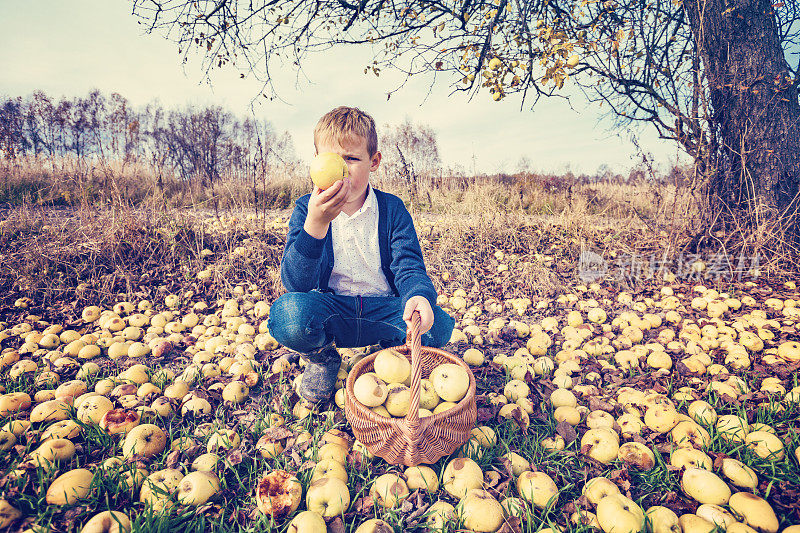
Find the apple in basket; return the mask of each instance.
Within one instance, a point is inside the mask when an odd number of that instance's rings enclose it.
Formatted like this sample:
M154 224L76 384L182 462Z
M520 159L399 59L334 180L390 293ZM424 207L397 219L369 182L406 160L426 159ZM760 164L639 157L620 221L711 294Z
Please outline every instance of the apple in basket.
M431 373L430 378L436 393L445 401L456 403L463 399L469 388L470 381L468 372L459 365L452 363L445 363L434 368Z
M353 384L354 397L361 404L386 417L405 417L410 403L410 364L405 356L394 350L387 349L378 353L375 360L375 372L368 372L358 377ZM420 416L430 416L433 408L433 415L454 407L466 396L470 382L469 372L459 365L452 363L446 363L433 368L429 379L420 379Z
M376 407L383 404L386 400L388 395L388 389L386 383L374 373L367 373L358 377L355 382L353 388L356 400L368 407Z
M375 374L386 383L403 383L410 386L411 365L408 359L402 354L396 350L391 348L387 348L378 352L375 357L373 365Z

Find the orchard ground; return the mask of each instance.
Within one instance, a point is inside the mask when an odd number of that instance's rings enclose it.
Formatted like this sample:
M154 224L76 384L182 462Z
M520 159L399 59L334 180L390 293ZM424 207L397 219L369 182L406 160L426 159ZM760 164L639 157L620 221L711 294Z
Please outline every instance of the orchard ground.
M582 195L573 207L549 215L522 210L513 192L503 209L494 189L466 190L448 196L422 195L409 204L441 305L457 318L457 331L445 349L470 361L477 382L478 426L484 428L460 450L430 466L439 478L435 492L410 488L388 508L374 490L375 480L387 473L398 474L406 487L419 477L365 453L352 438L340 404L312 413L302 408L292 386L302 369L274 364L286 350L275 344L264 329L271 302L282 292L278 271L289 210L255 214L245 209L210 215L171 208L86 207L68 211L28 205L9 209L0 225L0 325L4 428L0 466L0 525L31 531L78 531L100 511L120 511L132 520L134 530L286 531L292 518L319 502L307 496L325 443L346 442L344 452L331 452L343 469L324 463L324 471L345 473L350 504L326 520L329 531L354 531L369 519L380 518L396 531L424 531L444 501L456 510L444 528L535 532L541 529L620 531L620 508L632 510L627 529L667 527L674 516L684 531L709 531L715 520L740 531L778 531L800 523L799 408L800 293L790 262L763 250L712 247L683 228L670 226L664 213L641 216L648 202L638 198L626 213L607 200L604 212ZM276 520L258 510L255 494L259 479L275 469L295 474L304 491L298 508ZM97 423L82 404L97 396L93 403L119 409L163 431L164 449L145 454L107 422ZM483 478L469 497L448 489L446 466L461 453L479 465ZM46 492L63 473L87 469L91 480L66 504ZM478 524L474 517L493 502L507 504L498 524ZM182 478L194 471L206 471L204 499ZM611 481L602 498L587 488L587 481L602 476ZM48 416L36 407L54 399L67 403ZM342 349L346 368L366 352ZM713 476L696 475L695 466Z

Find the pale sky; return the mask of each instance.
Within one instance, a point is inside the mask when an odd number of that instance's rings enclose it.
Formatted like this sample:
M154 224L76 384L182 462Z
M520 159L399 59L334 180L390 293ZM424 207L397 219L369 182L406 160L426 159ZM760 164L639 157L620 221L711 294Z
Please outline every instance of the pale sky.
M521 111L519 97L513 95L495 103L485 90L469 101L465 93L450 94L449 82L438 82L428 96L430 80L419 78L408 83L387 101L386 93L397 87L400 76L385 70L380 77L363 74L363 68L372 58L364 48L343 48L311 56L299 81L290 68L283 69L275 83L284 102L256 98L262 83L253 79L239 79L239 71L229 67L213 71L210 85L204 80L198 59L183 66L175 44L157 35L147 35L131 13L131 3L123 0L0 0L0 19L4 30L0 34L0 96L24 96L39 89L54 98L84 96L95 87L105 93L118 92L138 107L156 99L168 108L189 105L222 105L241 117L252 114L271 121L277 131L288 130L293 136L297 155L308 162L313 156L312 130L319 117L337 105L357 106L371 114L379 125L400 123L407 117L436 131L440 154L445 166L460 164L470 172L474 155L477 172L514 172L521 157L529 158L532 170L543 172L593 172L603 164L624 173L639 160L626 132L609 131L609 122L600 120L597 107L588 107L579 93L573 97L572 108L560 99L541 100L532 111L528 102ZM675 144L658 140L650 128L639 131L641 146L653 154L663 168L675 160L679 152Z

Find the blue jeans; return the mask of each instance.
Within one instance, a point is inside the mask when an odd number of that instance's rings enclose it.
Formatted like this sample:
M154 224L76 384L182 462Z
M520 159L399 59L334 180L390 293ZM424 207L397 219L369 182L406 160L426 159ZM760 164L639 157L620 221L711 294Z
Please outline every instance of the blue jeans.
M337 347L359 347L379 344L385 347L403 345L406 339L406 325L402 318L403 312L401 297L376 297L344 296L326 292L312 291L307 293L292 292L282 295L271 305L268 325L270 334L281 344L292 350L302 353L313 352L334 340ZM430 330L422 335L422 345L441 348L450 340L455 320L438 306L434 306L434 323Z

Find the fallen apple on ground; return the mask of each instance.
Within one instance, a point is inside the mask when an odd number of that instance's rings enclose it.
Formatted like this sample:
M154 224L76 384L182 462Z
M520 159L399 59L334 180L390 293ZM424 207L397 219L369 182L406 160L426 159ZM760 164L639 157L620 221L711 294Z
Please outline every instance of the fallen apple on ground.
M424 465L408 467L404 472L408 489L412 490L422 489L432 494L437 493L439 488L439 481L436 472L428 466Z
M663 506L654 506L647 509L645 515L648 522L648 528L653 533L681 533L682 531L679 518L675 512Z
M714 473L704 469L698 468L688 468L684 471L681 481L681 486L684 492L689 496L702 504L707 503L721 505L727 504L731 496L731 491L727 484Z
M146 457L150 457L162 452L166 448L167 437L163 430L158 426L151 424L143 424L135 427L128 432L122 446L123 455L127 457L131 457L135 455L142 455Z
M462 457L454 459L448 463L442 475L442 486L444 490L454 497L460 499L464 497L469 490L482 487L484 477L483 472L478 464L473 460L467 457Z
M369 519L357 527L354 533L393 533L394 529L386 521L379 519Z
M86 469L75 469L67 472L56 478L49 486L46 493L46 502L53 505L71 505L88 495L94 476L92 472Z
M280 470L275 470L264 476L258 483L256 487L256 500L258 508L261 512L276 519L280 519L289 514L293 513L299 506L302 496L302 486L297 478L288 472ZM313 522L313 517L303 519L303 521Z
M404 480L399 475L387 473L380 476L373 482L369 492L370 496L376 504L386 508L396 508L409 494L409 488Z
M170 520L194 524L237 507L253 492L262 467L299 471L297 507L279 517L243 517L246 524L269 519L275 528L288 531L327 531L322 513L335 498L332 479L351 483L353 506L333 505L345 508L345 528L360 532L405 527L404 516L417 511L417 524L462 524L476 531L497 530L491 511L499 509L511 530L545 526L552 532L585 526L618 532L639 525L637 509L616 497L632 496L649 505L646 527L655 532L708 531L720 523L731 533L767 532L790 523L780 492L796 488L784 467L796 464L798 451L791 428L800 392L785 369L793 363L799 295L778 294L768 303L760 293L783 290L763 284L737 287L739 307L725 293L681 282L639 293L617 292L604 283L579 284L554 297L512 298L482 296L497 289L488 278L454 292L451 286L465 283L464 275L433 276L444 284L438 302L456 317L460 344L444 348L474 365L479 419L462 450L474 462L452 455L437 466L391 467L354 440L341 411L346 393L341 387L354 363L378 348L340 348L344 361L337 377L337 407L304 405L287 384L298 374L298 366L278 358L286 351L268 336L269 300L255 288L240 283L231 294L193 304L189 291L170 287L169 311L160 295L149 308L101 307L95 320L61 328L33 307L0 327L0 368L16 378L0 382L0 448L20 460L8 464L6 485L18 483L24 496L11 490L0 504L0 518L35 532L49 524L47 498L35 497L73 466L98 469L115 483L97 483L75 508L77 528L107 506L123 502L118 511L141 522L141 507L171 514ZM394 381L385 382L375 372L358 378L369 385L395 388L395 400L376 403L357 391L355 399L386 416L403 416L409 392L410 365L388 349L377 366ZM492 262L484 272L510 276L540 260L504 249L484 255ZM155 425L169 435L162 452L149 456L127 439L136 425ZM440 397L432 374L420 384L420 417L452 409L459 400ZM553 499L552 487L539 499L531 478L546 474L562 491L546 514L535 510ZM215 242L215 252L198 256L215 281L226 270L214 260L229 255ZM576 493L585 474L610 476L586 481L581 498ZM236 242L236 261L241 261L249 244ZM112 411L119 416L118 427L102 418ZM206 500L200 485L223 497ZM51 527L66 530L57 511ZM374 519L370 512L384 506L392 509ZM641 490L656 477L659 491ZM679 517L665 506L692 511ZM266 226L286 230L285 219ZM38 488L39 474L54 470ZM609 527L607 516L616 513L619 518ZM327 516L333 530L338 517ZM174 463L175 468L148 472Z
M325 518L331 518L340 515L346 511L350 505L350 494L346 484L342 480L335 478L322 478L311 483L308 489L306 497L306 504L308 509L316 512Z
M555 505L558 500L558 489L551 477L543 472L539 472L525 471L520 474L517 480L517 490L521 497L538 508L543 509Z
M129 517L124 513L117 511L102 511L91 518L81 529L80 533L127 533L131 531L131 522Z
M303 511L295 516L290 523L286 533L327 533L328 530L324 520L319 514L312 511Z
M458 515L463 522L464 527L472 531L486 533L497 531L504 521L504 513L503 508L499 502L487 491L480 489L470 489L459 503L457 510Z
M645 519L644 513L640 507L634 502L628 498L620 494L611 494L601 499L597 505L597 518L600 525L605 533L634 533L640 531L644 525Z
M185 505L199 506L205 503L212 497L220 491L220 483L217 475L212 472L204 471L195 471L188 474L182 478L178 487L177 498L179 502Z
M444 501L438 500L431 505L428 509L426 522L429 527L436 530L441 530L449 522L456 520L456 511L454 506Z
M173 498L175 492L177 491L184 476L179 470L172 468L167 468L154 472L146 477L142 485L139 495L139 501L150 507L154 512L170 511L176 504Z
M590 503L596 506L604 498L610 495L616 494L620 494L619 487L607 478L605 477L596 477L587 481L582 489L582 493Z

